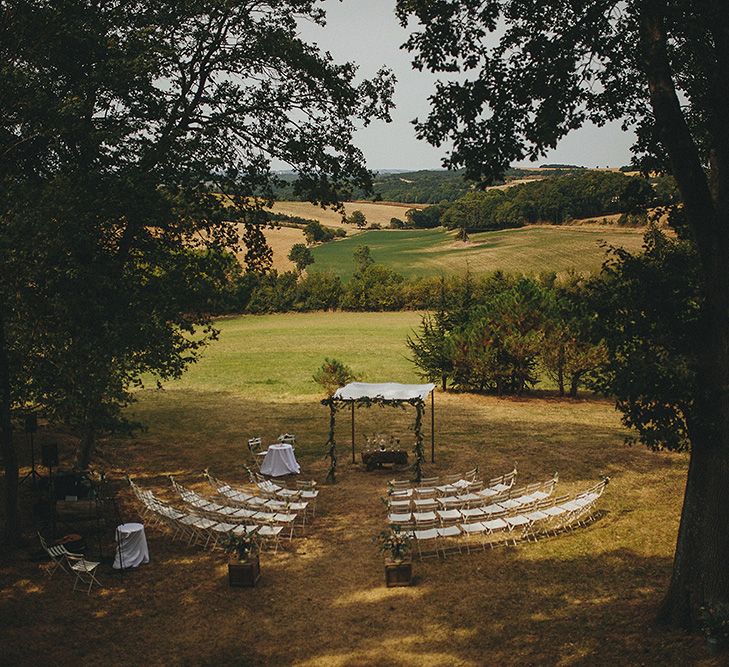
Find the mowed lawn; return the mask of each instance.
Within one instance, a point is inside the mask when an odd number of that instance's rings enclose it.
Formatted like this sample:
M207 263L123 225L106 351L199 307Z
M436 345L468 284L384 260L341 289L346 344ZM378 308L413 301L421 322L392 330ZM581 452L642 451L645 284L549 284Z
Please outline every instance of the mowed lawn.
M366 245L370 247L374 260L387 265L407 277L428 276L440 273L462 273L469 269L475 273L498 271L521 274L537 274L549 271L563 273L572 270L582 273L598 272L605 258L604 244L621 247L634 251L641 249L644 230L618 227L585 225L564 227L552 226L532 226L516 229L471 234L468 244L456 240L455 232L447 232L441 229L429 230L369 230L352 237L321 245L313 249L315 263L309 271L331 270L345 279L350 278L354 268L352 256L357 246Z
M144 487L173 502L167 474L208 494L200 473L206 467L223 479L243 485L247 458L243 439L258 434L267 442L283 431L294 431L303 477L318 479L321 491L317 515L303 537L298 537L276 554L262 554L262 578L256 590L228 588L225 555L173 541L164 530L147 526L151 563L119 578L104 561L98 574L105 588L88 596L72 592L72 579L60 572L50 580L29 556L36 548L28 522L28 548L0 561L0 636L3 665L97 665L115 663L158 665L468 665L712 665L701 638L667 631L652 621L669 578L687 462L686 456L624 446L625 433L610 400L572 400L543 395L521 399L436 392L437 460L426 466L426 474L443 474L477 465L486 479L518 465L520 482L540 481L559 471L558 493L573 493L609 474L611 481L600 503L601 517L589 527L539 542L415 563L416 585L410 588L384 588L382 559L371 539L386 526L384 503L390 471L371 472L351 463L349 412L338 414L339 474L336 486L324 483L328 463L323 457L329 414L309 376L325 356L336 356L373 381L416 381L407 358L403 335L418 321L417 314L366 314L332 313L237 318L220 321L221 335L193 370L163 391L144 389L128 413L149 427L134 437L114 437L103 443L94 463L107 471L117 492L123 521L137 520L137 507L122 478L128 472ZM412 443L412 410L374 407L357 411L357 450L367 432L394 434ZM37 443L59 439L59 434L40 429ZM28 487L23 487L24 503L30 502Z

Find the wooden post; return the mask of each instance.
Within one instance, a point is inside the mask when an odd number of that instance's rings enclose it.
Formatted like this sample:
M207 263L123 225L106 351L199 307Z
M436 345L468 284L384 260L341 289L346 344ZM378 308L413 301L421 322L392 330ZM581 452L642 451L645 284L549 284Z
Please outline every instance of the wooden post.
M352 400L351 409L351 436L352 458L352 463L354 464L356 463L355 452L355 404Z
M431 463L435 463L435 439L434 435L435 431L434 412L434 389L431 393Z

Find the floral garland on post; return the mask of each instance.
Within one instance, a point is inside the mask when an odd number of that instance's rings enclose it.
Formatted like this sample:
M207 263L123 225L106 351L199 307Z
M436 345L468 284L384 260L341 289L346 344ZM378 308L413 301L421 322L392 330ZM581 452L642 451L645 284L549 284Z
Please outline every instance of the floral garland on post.
M321 401L322 404L328 406L330 410L330 417L328 438L326 444L327 450L324 457L330 459L330 467L327 475L326 480L332 484L336 483L337 451L336 452L335 430L337 406L335 400L331 397Z
M422 478L422 465L425 459L424 452L423 443L422 422L425 410L425 406L423 401L419 401L413 405L416 407L416 415L414 427L415 435L415 445L414 449L415 457L415 461L413 467L415 475L414 481L419 483Z

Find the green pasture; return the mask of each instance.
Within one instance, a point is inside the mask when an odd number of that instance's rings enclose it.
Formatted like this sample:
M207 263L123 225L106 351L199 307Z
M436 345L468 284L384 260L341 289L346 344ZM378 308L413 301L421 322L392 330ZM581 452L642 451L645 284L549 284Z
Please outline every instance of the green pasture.
M479 273L500 270L511 273L534 274L550 271L562 273L572 270L583 273L598 272L605 257L604 243L634 251L642 246L642 230L593 226L557 227L534 227L471 234L469 243L464 244L456 239L455 233L442 230L370 230L352 237L321 245L313 249L315 263L309 270L313 271L332 270L346 280L353 274L352 254L358 245L368 245L376 262L385 264L407 277L427 276L442 273L463 273L468 266L472 272Z
M348 364L367 381L395 380L405 382L418 382L414 365L407 360L406 335L420 323L420 314L413 312L378 313L317 312L246 316L219 320L216 325L220 332L219 340L212 342L203 353L202 359L188 370L179 381L165 383L166 390L191 390L209 392L229 392L251 398L273 401L318 394L321 390L311 377L326 357L335 357Z

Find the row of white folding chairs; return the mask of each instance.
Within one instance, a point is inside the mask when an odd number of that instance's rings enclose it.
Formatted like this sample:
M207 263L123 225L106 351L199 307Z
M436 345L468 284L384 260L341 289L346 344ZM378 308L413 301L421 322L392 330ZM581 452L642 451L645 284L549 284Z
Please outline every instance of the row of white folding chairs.
M435 520L439 520L442 525L451 524L482 518L523 507L546 499L551 496L558 481L558 475L556 472L553 477L546 481L529 484L516 490L507 492L495 502L489 502L493 499L485 499L474 494L458 497L432 499L429 504L422 502L417 505L415 511L397 511L389 513L388 520L391 525L407 526L421 522Z
M518 510L503 510L486 520L475 521L452 525L440 525L435 521L419 522L414 529L400 528L408 535L413 538L418 555L422 557L444 555L450 551L462 552L462 547L469 551L476 540L482 549L512 542L515 546L521 540L535 540L544 535L556 534L563 530L585 525L593 519L595 507L609 479L605 478L590 489L573 496L565 496L537 501Z
M537 500L540 496L545 498L544 489L557 481L557 473L549 481L532 483L521 487L513 488L515 474L509 478L511 485L500 483L478 491L472 491L455 495L432 498L409 498L401 499L390 497L387 504L390 511L398 512L413 511L423 511L427 509L449 509L467 507L477 507L527 495L535 495Z
M257 542L265 547L271 546L276 553L280 542L283 526L266 523L258 523L248 524L217 521L193 512L183 512L157 499L151 491L141 489L130 481L134 492L143 505L142 515L147 525L165 526L171 530L173 540L181 537L187 540L188 545L202 544L203 548L214 548L225 534L242 535L254 535Z
M179 495L182 501L194 508L195 512L215 521L234 522L251 522L264 525L277 525L288 530L289 539L293 538L295 525L299 516L296 512L259 509L248 509L237 506L223 505L213 502L197 493L179 484L170 476L173 487ZM303 530L304 523L302 519L301 524Z
M415 484L412 480L390 480L388 483L388 495L411 496L416 490L433 489L442 489L442 493L447 493L473 482L478 481L478 466L463 473L452 474L423 478Z
M259 473L252 471L250 468L246 467L251 482L262 496L276 499L287 500L301 500L309 503L312 515L315 514L317 499L320 492L316 489L317 483L313 480L296 480L294 484L296 488L291 488L280 482L275 483Z
M292 512L297 514L300 518L302 525L305 525L310 511L313 517L313 508L310 510L308 501L290 498L283 500L277 497L273 498L255 495L242 490L236 489L216 478L206 469L203 474L215 492L225 500L226 504L231 504L236 507L243 508L253 511L260 511L269 510L277 512Z
M521 540L536 540L539 536L554 534L566 529L584 525L592 519L595 506L609 480L605 477L601 482L587 490L572 496L564 496L539 502L533 505L506 512L502 515L494 515L487 520L461 524L460 527L465 535L480 536L483 549L488 544L492 547L501 542L511 542L515 544Z
M431 482L424 486L420 486L407 489L396 490L388 489L391 502L442 497L460 496L477 493L482 497L487 498L506 493L514 484L517 474L516 466L512 471L491 479L487 483L477 479L469 480L462 478L457 481L441 485L435 485Z

